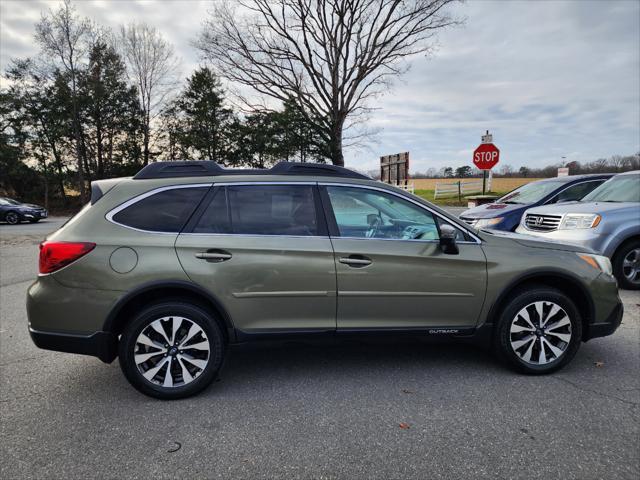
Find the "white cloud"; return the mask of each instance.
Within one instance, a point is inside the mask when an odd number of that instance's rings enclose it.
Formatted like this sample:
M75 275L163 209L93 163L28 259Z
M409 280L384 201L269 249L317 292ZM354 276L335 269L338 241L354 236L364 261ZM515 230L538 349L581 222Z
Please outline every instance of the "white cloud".
M441 33L436 56L412 58L410 72L397 82L393 89L377 101L368 126L379 132L365 148L347 150L347 164L362 169L377 168L379 155L409 150L413 170L470 164L472 152L486 128L491 130L502 154L502 162L514 165L542 165L559 161L561 157L585 161L617 153L628 154L640 151L640 2L632 0L597 1L526 1L482 0L455 6L456 12L467 17L466 25ZM144 21L156 26L174 44L183 64L183 77L199 64L198 54L191 45L212 3L205 1L96 1L86 0L75 2L79 12L113 28L128 21ZM4 0L0 3L0 68L5 69L11 57L34 55L38 50L32 38L34 24L40 16L40 12L56 5L54 1Z

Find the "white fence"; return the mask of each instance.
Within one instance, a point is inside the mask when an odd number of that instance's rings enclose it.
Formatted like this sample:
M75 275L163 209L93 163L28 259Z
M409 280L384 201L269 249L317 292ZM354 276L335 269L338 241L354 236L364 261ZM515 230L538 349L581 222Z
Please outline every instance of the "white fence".
M398 188L400 188L407 191L411 193L414 193L414 184L413 182L409 182L404 185L393 185L396 186Z
M434 199L446 197L458 196L460 197L471 194L478 193L482 193L483 187L483 178L476 179L462 180L451 183L437 182L435 190ZM486 191L491 191L491 184L492 176L487 176Z

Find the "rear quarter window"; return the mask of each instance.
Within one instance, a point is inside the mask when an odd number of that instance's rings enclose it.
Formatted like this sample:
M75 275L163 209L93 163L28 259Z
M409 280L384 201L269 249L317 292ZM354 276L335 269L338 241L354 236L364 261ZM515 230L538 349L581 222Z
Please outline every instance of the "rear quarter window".
M210 187L179 187L161 191L143 198L135 202L114 214L111 218L114 222L130 227L148 231L178 233L183 227Z

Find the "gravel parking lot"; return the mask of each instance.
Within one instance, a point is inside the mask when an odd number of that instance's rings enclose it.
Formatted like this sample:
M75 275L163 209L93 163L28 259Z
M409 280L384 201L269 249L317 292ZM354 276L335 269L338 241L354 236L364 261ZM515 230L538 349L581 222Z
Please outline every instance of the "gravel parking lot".
M37 272L37 243L47 232L58 227L65 219L54 218L36 225L0 226L0 381L0 478L230 478L490 478L637 479L640 475L640 294L621 291L626 308L622 326L613 336L585 343L572 363L561 372L544 378L514 374L481 350L460 344L386 343L343 342L325 346L297 343L237 347L231 351L219 381L195 398L166 403L143 396L127 384L116 362L108 366L96 359L40 350L31 343L26 326L25 291Z

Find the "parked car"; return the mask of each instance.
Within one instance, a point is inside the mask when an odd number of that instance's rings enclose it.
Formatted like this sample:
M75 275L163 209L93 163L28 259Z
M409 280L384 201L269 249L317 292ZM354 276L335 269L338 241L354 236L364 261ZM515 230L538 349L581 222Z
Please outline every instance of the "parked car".
M614 273L621 287L636 290L640 289L640 170L617 175L595 189L578 203L558 205L548 205L527 210L517 230L518 233L528 234L556 241L567 242L587 247L611 259Z
M92 182L92 202L41 245L38 278L28 291L27 302L30 335L40 348L93 355L108 363L118 357L125 376L142 393L161 398L180 398L199 392L215 378L230 344L295 335L307 338L407 334L417 337L459 337L490 345L516 370L537 375L557 370L571 360L582 342L614 333L624 312L608 259L577 246L550 243L509 233L477 230L421 198L343 168L326 165L281 163L268 170L227 170L212 162L156 162L145 167L133 178Z
M0 197L0 220L12 225L18 224L23 221L27 221L34 223L48 216L47 210L41 206L19 202L19 201L4 197Z
M521 220L522 215L526 209L536 206L581 200L587 194L613 176L613 174L589 174L551 178L528 183L514 190L492 203L475 207L465 211L459 216L463 221L477 228L489 228L498 230L515 231Z

